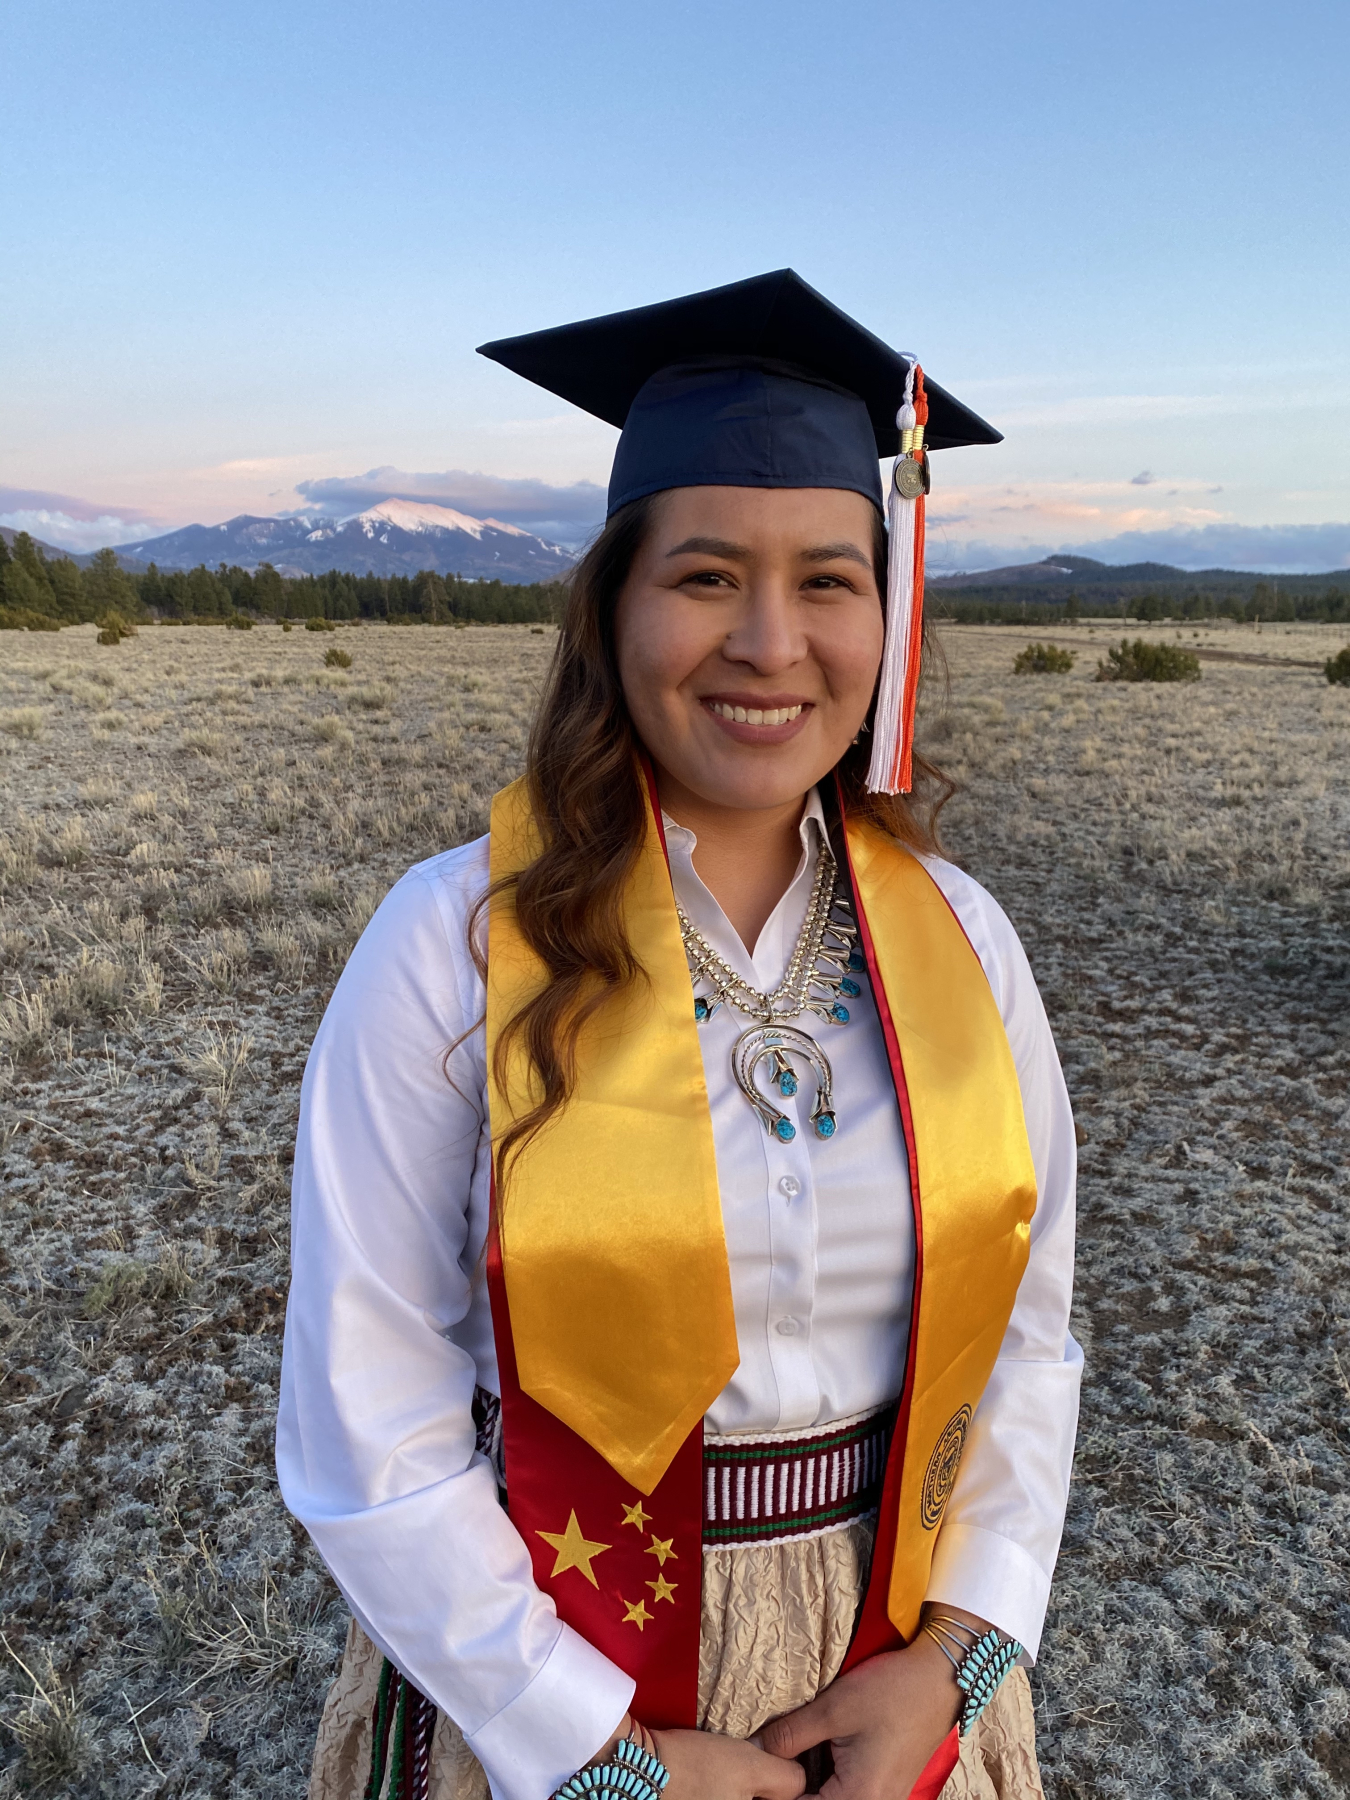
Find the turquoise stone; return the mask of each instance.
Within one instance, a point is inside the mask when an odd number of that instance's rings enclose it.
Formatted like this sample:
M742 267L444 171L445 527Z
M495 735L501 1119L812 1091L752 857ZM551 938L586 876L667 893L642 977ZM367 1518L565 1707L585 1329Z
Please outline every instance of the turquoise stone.
M795 1074L789 1070L785 1070L779 1075L777 1084L781 1095L785 1097L793 1097L798 1091L799 1083Z
M830 1008L832 1017L840 1024L848 1022L850 1015L848 1009L839 1003L836 1003Z
M836 1130L836 1122L835 1117L832 1113L825 1112L815 1119L814 1125L817 1136L823 1139L827 1139L833 1136Z
M856 997L860 995L862 990L858 983L846 977L840 980L839 989L845 996Z
M865 966L865 960L863 954L856 950L850 953L848 966L855 971L861 971Z
M703 1023L709 1016L709 1008L708 1001L701 997L696 997L694 1005L694 1015L697 1023Z
M780 1119L774 1126L775 1135L783 1142L790 1142L795 1138L796 1132L795 1126L787 1119Z

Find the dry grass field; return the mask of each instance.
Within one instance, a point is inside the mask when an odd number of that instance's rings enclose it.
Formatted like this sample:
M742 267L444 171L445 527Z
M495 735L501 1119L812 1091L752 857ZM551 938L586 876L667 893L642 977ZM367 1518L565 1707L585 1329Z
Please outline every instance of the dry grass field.
M411 861L482 831L490 792L515 773L552 633L524 628L398 631L370 625L335 633L148 628L115 648L97 648L92 628L0 637L0 1178L0 1722L0 1795L296 1797L345 1620L331 1584L278 1503L270 1447L287 1273L287 1166L305 1050L337 971L379 896ZM1013 677L1012 657L1037 631L949 629L950 696L927 699L928 745L966 784L946 815L951 851L995 891L1024 935L1054 1020L1084 1138L1078 1328L1089 1357L1076 1488L1036 1693L1050 1800L1331 1796L1350 1791L1350 1325L1346 1170L1350 1112L1350 690L1328 688L1316 667L1342 640L1320 627L1183 631L1207 655L1198 685L1094 685L1095 658L1121 631L1078 625L1055 634L1081 652L1071 675ZM332 646L352 654L350 673L324 667Z

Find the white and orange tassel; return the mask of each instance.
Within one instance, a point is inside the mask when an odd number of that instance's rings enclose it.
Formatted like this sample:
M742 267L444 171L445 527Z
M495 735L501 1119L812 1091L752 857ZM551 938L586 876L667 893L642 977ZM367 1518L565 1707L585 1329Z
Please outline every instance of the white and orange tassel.
M917 361L911 361L896 422L900 432L900 452L894 463L887 512L889 546L887 614L880 678L872 726L873 750L866 783L869 791L890 794L911 790L914 727L922 644L925 540L925 499L929 480L923 443L928 414L922 371Z

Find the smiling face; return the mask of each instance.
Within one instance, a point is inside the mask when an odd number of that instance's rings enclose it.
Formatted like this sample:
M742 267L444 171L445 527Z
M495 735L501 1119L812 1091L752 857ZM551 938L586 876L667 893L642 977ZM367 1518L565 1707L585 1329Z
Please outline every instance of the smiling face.
M777 808L799 799L834 767L856 735L870 706L883 643L883 607L873 568L874 508L862 495L844 490L699 487L672 490L660 497L648 535L619 597L615 626L620 677L632 722L661 774L663 796L681 789L705 805L740 810Z

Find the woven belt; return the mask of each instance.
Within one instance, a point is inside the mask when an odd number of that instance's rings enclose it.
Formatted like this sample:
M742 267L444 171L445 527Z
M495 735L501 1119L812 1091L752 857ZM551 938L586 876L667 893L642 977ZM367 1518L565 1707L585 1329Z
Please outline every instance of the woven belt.
M898 1404L894 1400L868 1413L804 1432L704 1438L704 1546L792 1540L838 1529L877 1511ZM493 1465L503 1506L505 1501L499 1398L477 1387L472 1400L477 1449Z
M839 1529L878 1510L897 1404L893 1401L866 1414L803 1433L704 1438L704 1545L711 1546L794 1539Z

